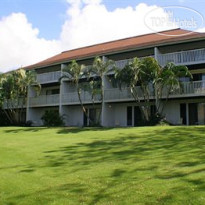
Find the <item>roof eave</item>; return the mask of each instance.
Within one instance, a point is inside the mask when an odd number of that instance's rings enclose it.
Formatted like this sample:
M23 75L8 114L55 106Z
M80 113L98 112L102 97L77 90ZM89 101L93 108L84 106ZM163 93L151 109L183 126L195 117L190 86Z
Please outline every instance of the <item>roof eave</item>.
M68 63L72 60L82 60L91 59L97 56L97 55L101 56L112 55L117 54L123 52L130 52L130 51L146 49L157 47L166 46L178 43L185 43L194 41L205 40L205 36L201 36L203 37L199 37L188 39L171 41L173 39L170 39L170 43L169 41L168 43L166 39L166 42L158 43L152 45L139 47L132 47L114 51L102 52L101 52L96 55L93 54L89 55L85 56L87 55L77 58L79 57L74 57L67 60L63 60L56 62L44 65L31 68L27 68L27 69L32 70L34 70L56 65Z

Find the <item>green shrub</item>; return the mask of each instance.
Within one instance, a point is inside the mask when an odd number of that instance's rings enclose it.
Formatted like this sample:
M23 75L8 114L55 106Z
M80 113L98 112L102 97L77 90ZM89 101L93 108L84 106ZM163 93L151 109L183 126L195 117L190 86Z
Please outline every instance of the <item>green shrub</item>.
M10 124L8 119L7 118L7 117L1 108L0 109L0 126L9 126Z
M43 120L44 126L49 126L47 127L56 126L62 126L64 125L63 116L60 116L58 110L46 110L44 114L41 119Z

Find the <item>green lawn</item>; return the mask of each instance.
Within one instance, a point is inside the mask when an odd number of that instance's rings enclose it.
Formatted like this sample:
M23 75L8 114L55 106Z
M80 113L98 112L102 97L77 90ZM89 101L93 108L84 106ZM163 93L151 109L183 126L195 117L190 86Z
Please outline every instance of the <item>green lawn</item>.
M0 128L0 204L15 205L13 204L39 205L54 204L58 205L81 204L114 204L118 205L143 204L178 204L183 205L194 204L205 204L205 127L199 126L197 127L155 127L133 128L100 129L54 128L50 129L46 128L18 128L12 127Z

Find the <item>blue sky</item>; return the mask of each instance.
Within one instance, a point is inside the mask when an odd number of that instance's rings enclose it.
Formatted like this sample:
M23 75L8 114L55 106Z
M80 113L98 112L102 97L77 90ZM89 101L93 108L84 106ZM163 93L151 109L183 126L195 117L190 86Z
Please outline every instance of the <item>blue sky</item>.
M0 57L0 71L4 71L18 67L32 64L56 54L62 51L106 41L132 36L150 32L145 27L143 19L146 13L156 7L159 8L166 6L177 6L188 7L195 10L205 16L205 7L204 0L140 0L142 1L134 0L0 0L0 50L2 55ZM184 18L189 17L189 13L179 9L176 14ZM205 31L205 25L202 24L201 31Z
M39 28L40 32L40 36L50 39L56 38L60 35L61 27L64 21L64 16L66 12L67 6L65 2L66 1L60 0L1 0L0 3L0 18L3 16L7 16L12 13L16 12L20 12L25 13L29 21L32 22L33 26Z
M39 28L40 32L39 36L48 39L54 39L59 37L61 30L61 28L65 20L65 14L68 6L65 0L0 0L0 19L4 16L8 16L10 14L14 12L20 12L25 13L29 21L32 22L33 26ZM146 3L147 5L168 6L174 6L178 5L181 6L185 6L194 9L203 14L205 13L205 4L204 0L199 0L195 1L191 0L146 0L142 1L134 0L103 0L103 4L111 11L117 8L124 8L128 6L134 7L140 3Z

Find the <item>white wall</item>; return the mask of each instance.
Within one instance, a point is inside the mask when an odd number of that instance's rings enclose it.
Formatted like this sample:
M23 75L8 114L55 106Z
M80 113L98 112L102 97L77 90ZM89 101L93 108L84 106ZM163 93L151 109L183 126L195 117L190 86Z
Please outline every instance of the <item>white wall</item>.
M180 103L178 102L168 102L164 109L164 112L163 113L167 121L173 124L179 124L181 123L180 118Z
M27 119L27 121L30 120L34 123L31 125L36 126L41 126L43 125L43 121L41 119L42 116L44 115L45 111L50 109L54 110L58 110L58 107L50 107L45 108L29 108L29 115Z
M60 86L53 86L49 87L46 87L41 89L41 91L40 95L46 95L47 90L58 89L60 89Z
M114 106L111 105L113 104L104 103L104 107L103 112L104 112L103 121L103 126L108 127L113 127L115 123L114 124L115 114L115 110Z
M83 112L81 106L64 106L62 107L67 107L65 111L67 112L63 114L66 114L67 118L67 125L70 126L83 126Z
M114 118L114 122L113 126L123 126L121 127L127 126L127 105L125 104L112 104L113 108L114 108L114 112L113 114Z

